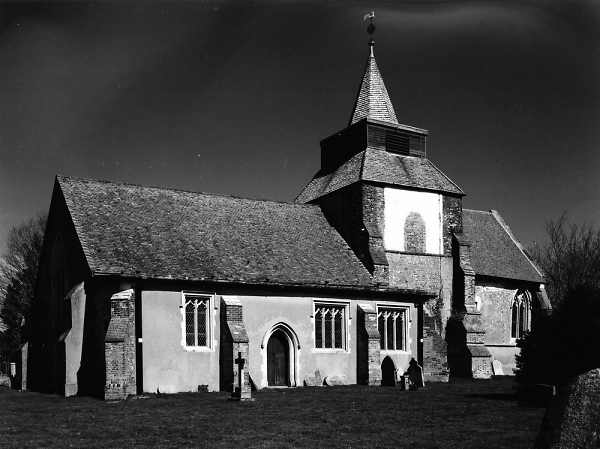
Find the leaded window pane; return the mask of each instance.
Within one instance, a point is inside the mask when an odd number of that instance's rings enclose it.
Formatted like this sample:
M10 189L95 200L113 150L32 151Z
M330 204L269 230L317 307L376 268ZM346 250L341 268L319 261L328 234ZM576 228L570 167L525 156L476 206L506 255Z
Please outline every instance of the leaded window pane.
M517 305L518 304L514 303L513 302L512 311L512 316L511 337L513 338L517 338L518 315Z
M380 335L380 346L381 350L387 350L391 351L396 350L404 350L404 338L405 334L404 323L404 317L405 311L402 309L379 309L378 314L378 328Z
M378 317L378 330L380 334L380 349L384 350L386 349L385 340L385 319L383 315L383 313L380 313Z
M525 329L525 305L523 302L520 307L519 320L519 337L523 337L523 336Z
M315 308L315 347L327 349L344 349L345 345L345 337L346 327L345 318L345 307L330 305L320 305Z
M186 346L195 346L195 308L193 302L188 302L185 307L185 314L186 336Z
M404 349L403 342L403 319L401 314L397 317L396 322L396 342L395 349L398 350L402 350Z
M327 312L325 316L325 343L324 347L327 348L332 348L333 346L332 335L332 330L333 318L330 312L330 311Z
M318 349L323 347L323 316L321 311L320 310L316 312L315 317L315 345Z
M335 316L335 348L341 348L343 347L342 342L342 330L343 314L343 310L339 308Z
M387 317L387 336L386 334L387 340L387 349L390 350L396 349L394 347L394 322L393 318L390 313Z
M203 301L198 304L197 309L197 346L207 346L207 313L206 302Z

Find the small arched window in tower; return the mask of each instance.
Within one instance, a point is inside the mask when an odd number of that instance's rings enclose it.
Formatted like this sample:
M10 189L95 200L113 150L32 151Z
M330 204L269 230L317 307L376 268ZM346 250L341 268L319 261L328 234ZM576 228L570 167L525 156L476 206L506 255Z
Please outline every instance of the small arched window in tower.
M529 329L529 325L531 302L530 294L528 291L520 289L516 293L512 303L511 310L512 323L511 324L511 338L513 339L522 338Z
M66 248L62 236L58 232L53 247L51 263L51 295L52 307L57 311L56 316L57 321L62 327L63 323L67 328L70 327L65 321L70 321L70 304L67 305L63 304L65 297L68 292L68 278L67 265Z
M425 239L426 235L426 229L425 222L420 214L412 211L405 220L404 229L404 241L405 251L417 253L425 253L426 251Z

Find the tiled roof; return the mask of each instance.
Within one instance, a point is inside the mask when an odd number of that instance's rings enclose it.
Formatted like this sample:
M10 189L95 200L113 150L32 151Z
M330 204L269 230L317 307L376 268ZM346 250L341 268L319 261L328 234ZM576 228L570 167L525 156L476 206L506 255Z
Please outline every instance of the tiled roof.
M531 261L523 250L521 245L496 211L489 212L463 209L463 228L466 239L471 243L471 264L476 274L481 275L544 283L544 278Z
M403 156L380 150L367 149L353 157L331 173L324 174L319 172L300 194L296 200L297 202L306 203L358 181L377 182L400 186L461 195L465 193L426 158Z
M283 285L335 285L353 288L374 288L372 278L341 237L327 222L318 206L247 199L125 184L58 177L57 182L63 194L92 273L120 274L147 278L204 280Z
M360 89L351 115L350 124L351 125L365 118L375 119L395 124L398 124L394 109L375 60L372 51L368 58Z

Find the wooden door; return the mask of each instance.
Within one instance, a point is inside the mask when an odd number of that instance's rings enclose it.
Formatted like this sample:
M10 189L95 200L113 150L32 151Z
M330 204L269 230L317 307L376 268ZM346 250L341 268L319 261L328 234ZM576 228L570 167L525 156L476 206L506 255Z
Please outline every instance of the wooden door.
M289 356L289 347L286 336L280 331L277 331L271 335L267 347L267 354L268 382L269 386L288 386Z

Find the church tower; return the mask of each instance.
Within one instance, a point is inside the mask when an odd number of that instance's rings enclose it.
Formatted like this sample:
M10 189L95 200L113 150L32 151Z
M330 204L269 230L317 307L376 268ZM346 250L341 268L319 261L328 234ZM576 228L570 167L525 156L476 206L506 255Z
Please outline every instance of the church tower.
M374 56L374 41L369 42L370 50L362 80L348 126L341 131L321 141L321 168L297 198L297 202L318 204L331 225L339 232L382 289L420 289L435 293L437 297L423 305L423 337L420 349L426 377L432 380L447 380L449 372L447 355L446 328L453 306L453 289L461 290L454 300L468 304L475 291L465 287L463 268L469 269L468 262L460 267L457 236L462 236L462 199L465 193L426 158L427 130L399 123ZM483 342L483 334L479 326L471 326L477 334L471 339ZM463 244L463 256L469 248Z

